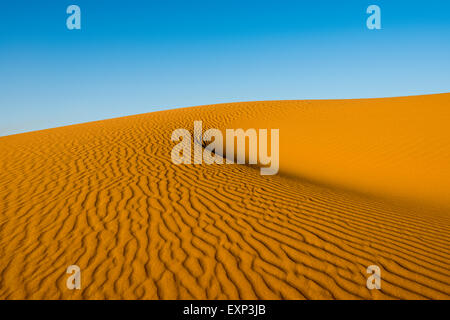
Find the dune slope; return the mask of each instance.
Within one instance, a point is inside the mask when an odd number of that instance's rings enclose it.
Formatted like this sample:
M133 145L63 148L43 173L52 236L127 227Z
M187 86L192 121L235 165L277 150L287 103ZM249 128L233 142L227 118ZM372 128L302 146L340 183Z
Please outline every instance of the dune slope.
M75 125L0 138L0 299L381 299L448 299L450 295L450 215L449 211L450 155L448 127L450 94L389 99L326 101L284 101L239 103L179 109ZM175 144L170 141L171 132L178 127L192 130L193 120L202 120L206 128L280 128L280 175L261 176L258 167L243 165L176 165L171 162L170 151ZM370 264L381 267L382 290L368 290L366 269ZM81 268L81 290L68 290L66 268L74 263Z

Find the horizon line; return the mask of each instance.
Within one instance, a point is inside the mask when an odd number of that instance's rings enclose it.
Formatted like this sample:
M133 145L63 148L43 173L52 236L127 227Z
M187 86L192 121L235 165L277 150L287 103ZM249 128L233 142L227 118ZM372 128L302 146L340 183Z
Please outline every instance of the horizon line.
M446 92L431 93L421 94L403 95L397 96L393 96L354 98L322 98L300 99L284 99L262 100L249 100L245 101L225 102L206 104L195 105L185 106L177 106L141 113L135 114L131 114L100 119L83 122L72 123L54 126L45 128L13 133L12 134L0 135L0 139L5 137L9 137L22 134L35 133L41 131L49 130L77 125L85 124L104 121L123 118L147 114L167 111L172 110L192 108L198 107L213 106L234 104L241 103L252 103L271 102L294 101L337 101L360 100L378 100L387 99L429 96L441 95L450 94L450 91Z

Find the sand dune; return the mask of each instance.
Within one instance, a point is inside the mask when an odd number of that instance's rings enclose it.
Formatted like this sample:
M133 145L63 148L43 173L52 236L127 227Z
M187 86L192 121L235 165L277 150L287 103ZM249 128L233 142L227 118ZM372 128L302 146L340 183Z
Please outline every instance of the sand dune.
M237 103L179 109L75 125L0 138L0 299L362 299L450 299L450 135L450 94L426 96L384 99L320 101L280 101ZM257 167L245 165L176 165L171 162L171 132L177 128L192 128L193 120L201 120L209 128L280 128L280 174L262 177ZM73 263L81 267L82 290L66 289L66 268ZM366 268L374 264L381 267L382 290L368 290Z

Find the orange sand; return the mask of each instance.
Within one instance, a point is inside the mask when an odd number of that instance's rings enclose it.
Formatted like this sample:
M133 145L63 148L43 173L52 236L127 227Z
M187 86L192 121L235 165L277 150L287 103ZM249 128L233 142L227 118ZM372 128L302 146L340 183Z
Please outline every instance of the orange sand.
M171 110L39 131L0 138L0 299L7 299L260 299L403 299L450 299L450 94L413 97L361 100L248 102ZM170 141L171 132L178 127L192 130L194 120L202 120L205 128L280 128L280 173L275 176L261 176L258 167L243 165L176 165L171 163L170 152L175 143ZM81 267L82 290L66 289L66 268L73 263ZM373 264L381 266L382 290L368 290L366 268Z

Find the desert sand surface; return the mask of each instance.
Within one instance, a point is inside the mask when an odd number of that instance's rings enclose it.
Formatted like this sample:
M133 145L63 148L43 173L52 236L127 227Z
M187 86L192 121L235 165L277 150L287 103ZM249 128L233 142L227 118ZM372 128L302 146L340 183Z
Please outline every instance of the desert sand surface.
M176 109L0 137L0 299L450 299L450 94L435 95L379 99L244 102ZM278 128L280 132L280 170L277 175L263 176L256 165L175 165L169 155L175 143L170 140L172 130L179 128L192 130L194 120L202 120L205 128ZM381 269L381 290L368 290L366 267L377 264ZM68 290L66 268L74 264L81 268L81 290Z

